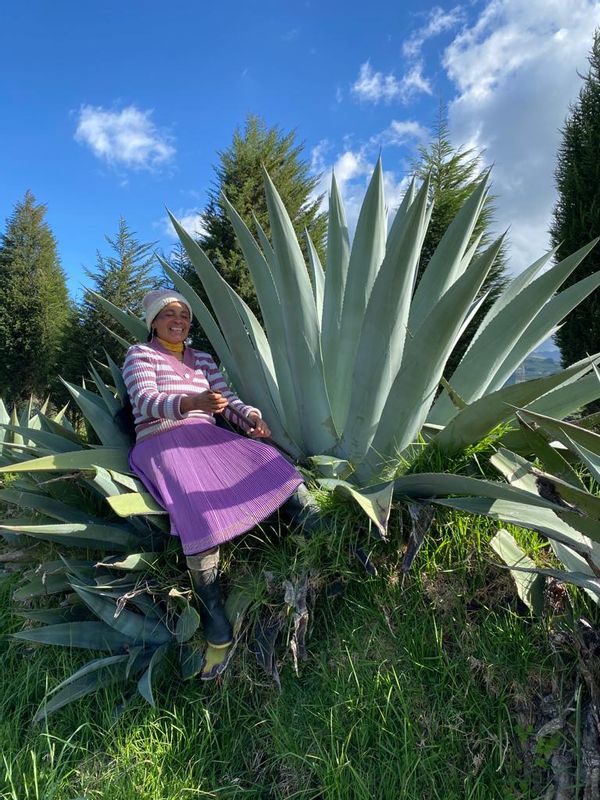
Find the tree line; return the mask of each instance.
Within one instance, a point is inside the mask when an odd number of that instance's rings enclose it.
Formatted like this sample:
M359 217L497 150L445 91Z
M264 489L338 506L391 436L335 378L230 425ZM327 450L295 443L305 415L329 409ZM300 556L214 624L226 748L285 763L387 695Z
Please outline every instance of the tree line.
M155 242L141 242L122 217L114 235L105 237L94 266L85 270L90 285L78 302L69 297L55 238L45 218L47 208L29 191L17 202L0 239L0 397L11 403L51 395L56 403L69 398L58 376L78 385L85 380L90 365L106 363L106 354L121 364L126 346L110 317L96 301L94 291L120 307L141 315L143 294L165 283L155 268ZM242 130L236 130L230 148L220 153L206 207L201 214L202 231L197 240L220 273L261 318L249 273L226 215L221 195L225 193L251 231L260 226L269 237L270 233L262 184L262 166L266 167L279 190L301 241L306 229L321 255L326 241L327 215L322 209L323 197L316 194L320 176L312 175L294 131L286 133L251 115ZM564 126L555 175L558 193L550 235L559 259L576 250L600 232L600 36L597 31L590 57L590 68ZM480 153L451 146L445 111L442 107L429 144L421 147L412 171L421 179L429 176L434 209L419 264L419 277L452 219L485 170ZM557 340L565 366L600 349L600 299L594 294L578 306L559 330ZM506 284L506 256L502 252L482 291L487 294L474 326ZM494 224L494 197L489 197L472 239L480 251L489 244ZM180 246L167 256L172 266L206 299L194 269ZM600 268L600 248L594 250L570 277L571 284ZM467 329L450 365L448 378L471 338ZM204 349L211 348L198 328L193 329L193 344Z

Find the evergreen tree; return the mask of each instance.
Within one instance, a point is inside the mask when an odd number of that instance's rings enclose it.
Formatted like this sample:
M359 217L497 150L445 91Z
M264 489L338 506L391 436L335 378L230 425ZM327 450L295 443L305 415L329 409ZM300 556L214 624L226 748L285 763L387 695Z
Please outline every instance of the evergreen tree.
M127 339L127 331L117 329L113 319L97 302L90 289L122 309L128 309L138 315L143 316L142 300L145 293L157 287L159 282L154 271L154 248L156 243L142 243L137 240L136 234L129 229L125 220L121 217L116 237L105 237L110 249L108 255L98 251L95 268L85 270L90 284L78 309L78 319L75 326L77 333L77 344L74 348L68 371L69 377L73 382L79 382L82 376L88 375L88 365L96 360L105 361L105 350L118 363L122 363L125 349L106 328L115 329L115 332Z
M303 146L295 143L295 131L285 134L276 127L268 128L263 120L256 116L248 116L243 133L236 128L231 146L219 154L220 161L215 170L216 179L210 192L207 206L202 215L205 231L199 238L199 244L221 274L249 305L260 318L259 310L251 279L221 200L221 193L225 194L250 229L255 231L253 213L269 237L270 231L262 175L262 165L267 169L290 215L296 231L303 241L302 232L307 229L318 250L322 249L326 228L326 215L319 211L321 199L311 197L318 183L318 177L309 177L309 165L302 160ZM193 267L189 263L182 273L201 296L206 299Z
M559 260L574 252L600 233L600 30L596 30L589 59L590 68L579 93L578 101L571 106L569 115L562 130L562 136L555 173L558 196L550 232L552 244L559 247L557 256ZM564 367L600 350L600 293L596 291L581 303L569 314L556 336ZM600 251L596 246L564 283L565 288L600 269Z
M417 283L424 271L443 235L461 207L483 177L485 170L482 169L480 155L468 150L453 147L450 141L445 107L441 106L432 141L429 145L420 147L420 158L413 168L417 177L423 180L428 176L430 180L430 198L435 204L423 246L418 269ZM446 367L446 377L450 376L458 364L479 324L507 281L505 252L502 248L482 288L482 293L488 293L482 307L456 347ZM481 236L476 255L483 251L492 241L491 231L494 217L494 198L488 195L472 236L471 243Z
M56 241L45 219L46 205L37 204L33 194L28 190L23 200L16 205L0 243L0 396L12 402L26 399L32 394L38 399L47 394L59 361L62 339L70 309L70 304L64 274L58 257Z

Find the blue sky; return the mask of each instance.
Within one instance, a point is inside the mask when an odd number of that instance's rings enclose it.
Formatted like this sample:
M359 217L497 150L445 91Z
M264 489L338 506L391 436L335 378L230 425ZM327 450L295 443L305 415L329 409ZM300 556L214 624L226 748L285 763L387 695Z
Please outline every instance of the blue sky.
M436 118L440 99L447 103L453 143L485 150L485 162L494 164L493 189L498 196L498 229L510 226L512 270L519 271L548 247L547 231L555 196L552 176L561 125L582 83L576 72L585 72L594 29L600 24L600 3L589 0L478 0L461 3L405 2L300 2L160 3L150 0L54 3L4 0L1 84L3 102L0 215L4 220L29 188L48 208L47 219L58 240L60 256L74 296L84 282L83 267L94 267L96 249L105 250L104 234L114 235L121 215L143 241L154 241L167 252L174 242L164 218L166 205L192 228L197 227L218 152L229 145L234 130L252 112L286 131L295 128L314 171L323 173L323 190L334 167L352 220L356 217L368 177L380 150L385 168L388 203L393 209L403 194L410 162Z

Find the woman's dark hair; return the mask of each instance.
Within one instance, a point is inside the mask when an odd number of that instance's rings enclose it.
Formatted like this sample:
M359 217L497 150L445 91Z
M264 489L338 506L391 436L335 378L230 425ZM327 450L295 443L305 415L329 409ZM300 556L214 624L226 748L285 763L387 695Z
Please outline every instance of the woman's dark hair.
M135 426L135 422L132 405L128 395L126 394L121 408L114 414L113 418L119 430L127 436L132 444L134 444L136 439Z

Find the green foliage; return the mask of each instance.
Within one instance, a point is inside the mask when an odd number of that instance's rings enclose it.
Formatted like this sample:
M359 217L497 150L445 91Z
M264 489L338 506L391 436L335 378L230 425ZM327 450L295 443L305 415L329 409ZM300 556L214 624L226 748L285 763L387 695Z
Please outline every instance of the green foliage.
M125 348L107 329L114 327L114 320L94 296L93 291L120 308L128 310L137 315L142 312L142 299L145 294L159 285L154 269L154 243L141 243L122 217L115 237L105 236L110 251L106 255L98 251L95 268L86 270L91 285L85 292L76 317L69 332L69 346L66 350L66 366L60 373L74 383L81 383L81 376L87 376L89 362L93 364L98 360L106 363L106 352L118 363L122 362Z
M449 136L446 109L441 105L431 144L420 146L419 159L414 165L416 176L422 180L429 180L429 198L433 203L433 210L421 251L417 275L418 284L442 237L461 207L476 187L485 178L486 170L481 169L481 156L472 151L453 147ZM503 245L481 288L481 293L487 295L474 319L468 327L450 357L446 366L445 375L450 376L458 364L481 321L507 282L505 245ZM488 194L471 234L469 244L476 246L476 254L481 254L491 242L491 230L494 224L494 196Z
M309 177L309 166L303 159L303 145L296 143L295 132L285 133L276 127L269 128L259 116L249 115L243 131L236 129L231 146L219 154L219 163L215 168L215 178L207 206L202 213L203 232L199 239L199 244L220 273L250 307L260 319L260 312L251 278L226 210L223 195L233 204L247 226L255 230L255 219L270 236L270 228L263 186L262 168L266 168L276 183L292 220L294 229L299 236L308 231L318 251L322 248L325 236L326 215L319 211L322 198L314 198L314 191L318 183L318 177ZM181 270L176 262L172 264L202 297L201 284L190 262L175 254L175 259L181 261Z
M64 275L57 253L56 241L45 219L46 205L37 204L32 193L28 191L22 201L16 204L0 243L0 383L4 397L11 402L21 401L32 394L40 398L45 394L57 371L66 327L71 311Z
M578 100L571 106L570 113L563 127L555 174L558 196L550 232L553 243L560 254L569 253L583 245L600 227L600 161L597 156L600 151L600 31L596 31L589 59L590 67L588 74L584 77ZM600 296L596 290L573 311L556 336L564 365L600 348ZM565 283L565 287L595 272L600 264L599 252L591 252Z

